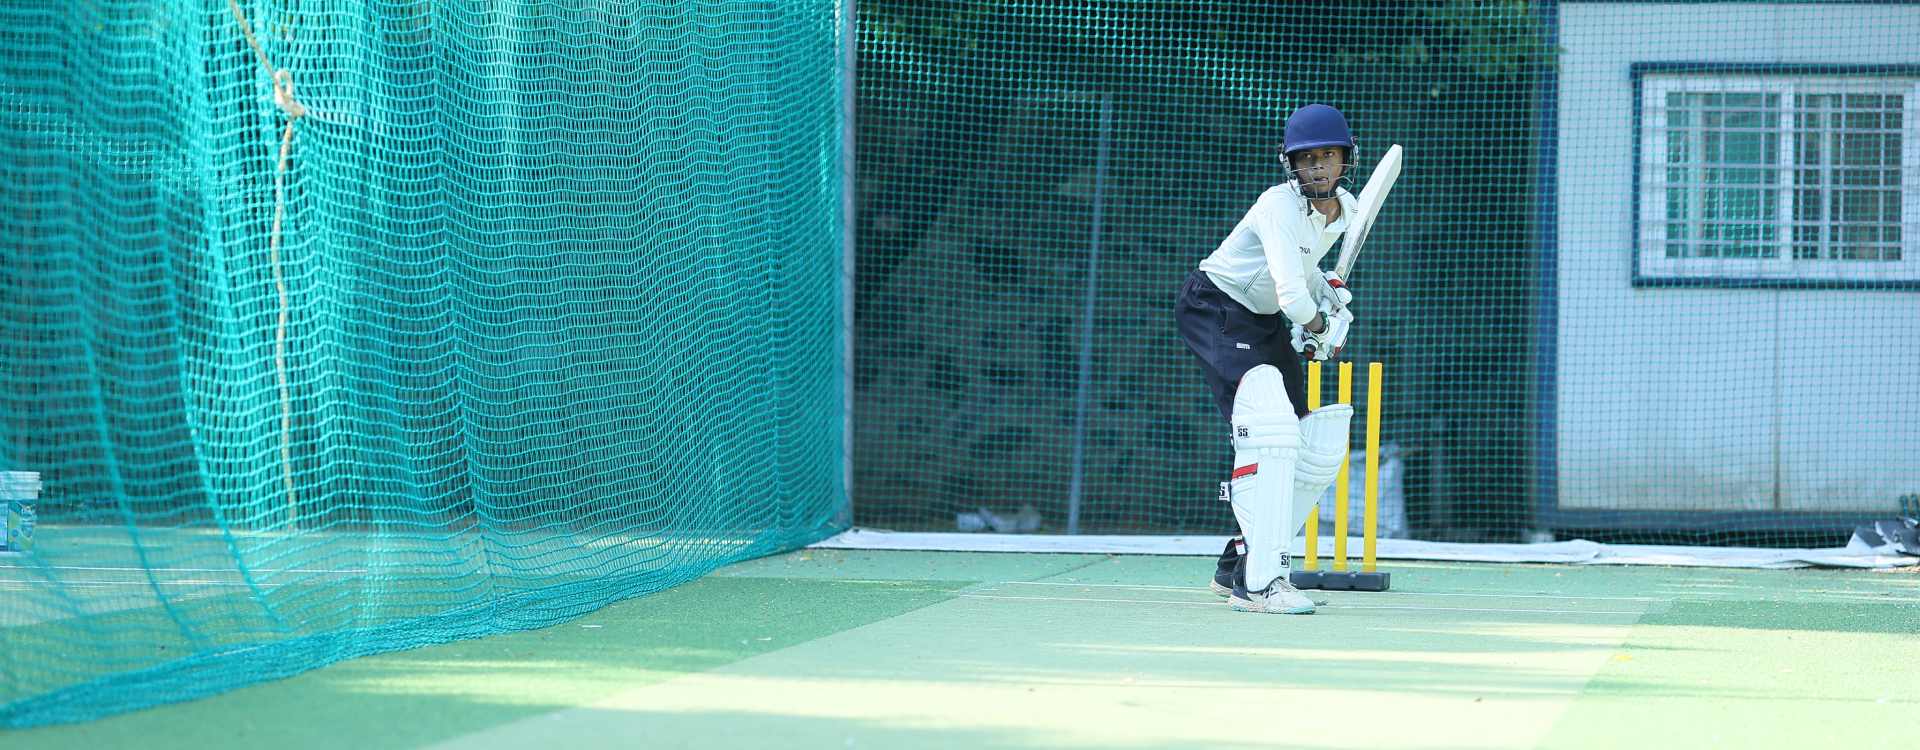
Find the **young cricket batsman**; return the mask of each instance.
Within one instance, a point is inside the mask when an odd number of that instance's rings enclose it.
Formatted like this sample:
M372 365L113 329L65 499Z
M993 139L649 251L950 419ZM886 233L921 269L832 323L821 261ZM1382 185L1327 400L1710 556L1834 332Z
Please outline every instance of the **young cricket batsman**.
M1265 191L1222 243L1185 281L1174 307L1178 332L1197 359L1219 409L1230 423L1235 457L1231 480L1221 486L1241 531L1222 554L1212 587L1237 610L1305 615L1315 612L1315 603L1292 585L1289 547L1315 501L1333 481L1347 448L1352 406L1338 403L1309 412L1305 390L1304 359L1331 359L1343 344L1354 318L1347 307L1353 296L1336 275L1318 270L1320 261L1348 227L1357 202L1342 183L1351 179L1358 148L1343 114L1329 105L1311 104L1294 111L1286 121L1282 154L1290 179Z

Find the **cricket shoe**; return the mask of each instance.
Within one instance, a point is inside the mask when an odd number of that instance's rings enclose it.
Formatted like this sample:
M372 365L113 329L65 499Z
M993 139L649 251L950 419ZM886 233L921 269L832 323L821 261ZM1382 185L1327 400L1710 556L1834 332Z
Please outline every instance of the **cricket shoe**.
M1244 579L1237 579L1227 601L1233 609L1243 611L1282 614L1312 614L1316 612L1316 604L1284 578L1275 579L1264 591L1250 592L1245 588Z

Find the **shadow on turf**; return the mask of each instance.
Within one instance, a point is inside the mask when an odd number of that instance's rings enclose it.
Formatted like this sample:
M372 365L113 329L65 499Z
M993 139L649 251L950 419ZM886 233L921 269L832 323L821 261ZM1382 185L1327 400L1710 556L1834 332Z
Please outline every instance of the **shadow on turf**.
M923 727L902 726L903 722L837 717L816 717L743 712L641 712L578 708L551 724L568 728L553 732L556 746L600 746L603 741L615 741L627 747L739 748L757 750L773 747L971 748L1122 748L1129 750L1286 747L1290 750L1351 750L1352 745L1310 745L1287 742L1283 731L1270 728L1240 735L1259 739L1236 743L1228 733L1203 725L1191 725L1186 735L1162 739L1116 736L1109 730L1064 726L1045 731L1017 728L954 727L949 724ZM476 749L504 746L483 740L472 745ZM979 723L992 723L992 717L984 716Z
M294 676L204 698L80 723L0 732L0 746L46 750L120 748L199 750L209 747L269 750L402 750L572 706L684 674L700 671L949 600L950 583L704 578L662 592L623 601L563 624L352 659Z

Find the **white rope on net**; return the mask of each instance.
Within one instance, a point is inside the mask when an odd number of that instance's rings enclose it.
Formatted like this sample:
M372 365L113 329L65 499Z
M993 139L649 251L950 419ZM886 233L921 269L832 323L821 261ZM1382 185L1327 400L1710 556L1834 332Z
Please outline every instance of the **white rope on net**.
M281 458L290 524L298 520L297 495L291 468L291 417L290 388L286 365L287 333L290 311L289 299L281 258L282 236L285 212L285 181L295 123L309 112L295 97L291 72L274 68L255 36L237 0L227 0L231 12L273 86L273 100L288 118L281 140L274 182L275 206L269 245L269 258L279 303L275 345L275 365L281 403Z

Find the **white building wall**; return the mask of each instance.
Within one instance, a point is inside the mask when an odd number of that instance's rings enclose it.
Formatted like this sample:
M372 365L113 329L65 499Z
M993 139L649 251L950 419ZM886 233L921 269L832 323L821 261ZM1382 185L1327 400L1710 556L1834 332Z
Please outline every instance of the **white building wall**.
M1560 8L1561 77L1559 83L1557 461L1559 507L1571 509L1746 510L1894 510L1901 494L1920 492L1920 291L1635 288L1632 283L1634 169L1632 63L1654 62L1736 62L1864 65L1920 63L1920 7L1837 4L1663 4L1563 3Z

